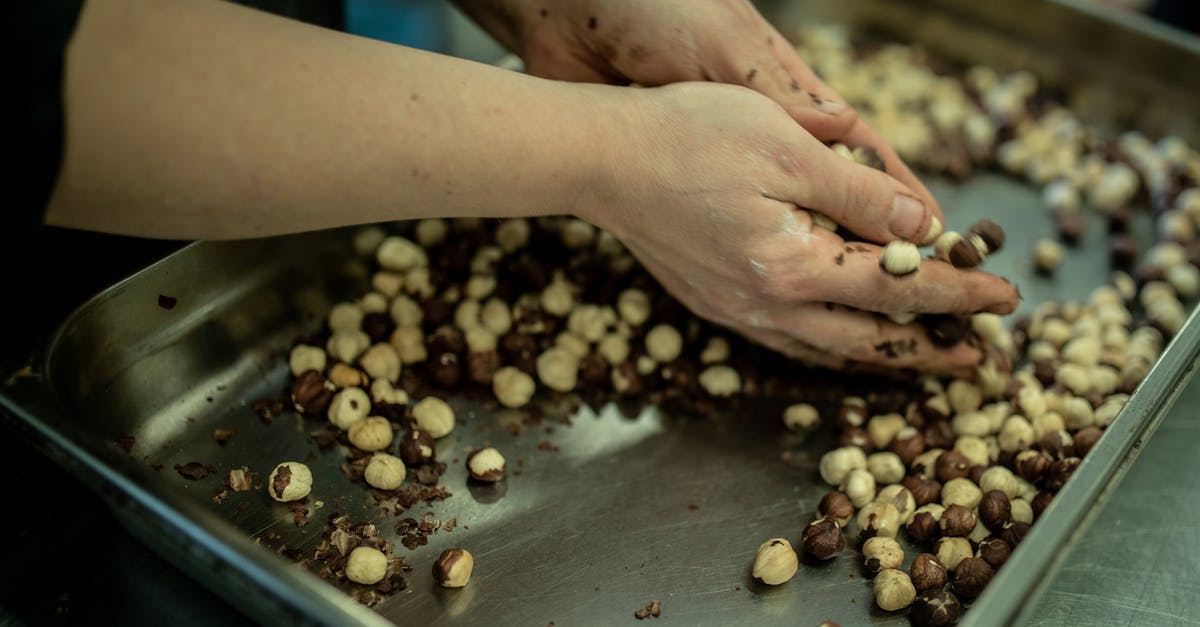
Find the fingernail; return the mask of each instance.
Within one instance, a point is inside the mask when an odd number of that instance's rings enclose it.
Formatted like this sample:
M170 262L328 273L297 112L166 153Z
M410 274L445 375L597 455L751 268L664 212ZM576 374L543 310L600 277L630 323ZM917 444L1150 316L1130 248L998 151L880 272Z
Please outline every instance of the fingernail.
M824 98L813 92L808 92L810 98L816 108L824 113L831 115L836 115L846 110L847 106L844 102L837 100Z
M889 230L896 236L903 239L912 241L925 234L920 231L925 218L925 207L918 199L902 194L898 194L894 197L888 223Z
M943 225L940 219L934 214L931 218L930 226L924 237L920 240L919 244L922 246L932 245L936 239L940 236L943 231Z

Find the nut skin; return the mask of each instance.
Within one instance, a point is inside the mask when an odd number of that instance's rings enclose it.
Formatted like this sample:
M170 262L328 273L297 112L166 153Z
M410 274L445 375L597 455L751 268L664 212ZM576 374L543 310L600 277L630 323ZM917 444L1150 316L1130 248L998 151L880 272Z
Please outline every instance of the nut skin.
M1011 554L1011 547L1001 538L994 536L990 536L982 541L978 547L978 553L980 557L990 564L993 568L998 569L1006 562Z
M943 536L965 536L971 533L975 526L976 522L976 518L970 509L957 504L953 504L946 508L940 520L940 527Z
M957 437L950 422L944 421L935 421L926 425L922 432L927 449L934 448L948 449L952 447ZM931 471L930 475L935 474Z
M968 238L964 238L955 243L950 249L948 255L948 260L954 267L962 269L975 267L981 264L984 260L984 256Z
M833 519L839 526L845 526L854 515L855 509L851 501L847 495L841 492L835 491L831 491L822 498L818 506L818 511L823 518Z
M1092 449L1103 434L1102 428L1093 425L1084 428L1075 433L1073 437L1073 444L1075 454L1080 457L1084 457Z
M308 370L296 379L291 386L291 399L295 408L303 414L320 414L326 411L337 389L318 370Z
M926 545L937 539L940 535L941 530L937 520L928 512L920 512L915 514L913 518L906 527L906 531L911 539L919 544Z
M994 254L1002 248L1005 242L1005 233L1000 225L990 220L984 220L976 221L968 230L968 234L979 236L986 246L989 255Z
M1011 502L1005 493L999 490L990 490L984 494L978 507L979 519L986 528L994 533L1002 529L1004 524L1011 520Z
M957 624L962 615L963 609L961 603L953 593L944 590L932 589L921 592L914 601L909 612L909 619L915 627L947 627Z
M1054 497L1054 493L1042 491L1037 494L1032 501L1031 506L1034 514L1035 520L1040 517L1041 513L1050 505Z
M907 437L894 439L890 447L891 452L899 456L906 466L912 463L925 449L925 442L922 433L918 431Z
M1078 467L1081 461L1078 457L1069 457L1056 461L1052 464L1045 478L1045 486L1047 490L1056 492L1062 489L1073 473Z
M399 456L407 465L420 465L435 460L435 440L425 431L418 429L411 429L401 437L398 448Z
M845 541L840 526L830 518L822 518L811 523L806 527L802 535L802 546L805 553L819 560L827 560L832 558L845 547Z
M1049 456L1039 451L1023 451L1017 455L1014 464L1014 468L1019 476L1028 481L1033 482L1039 481L1046 473L1049 469L1052 462Z
M935 467L938 480L944 483L952 479L969 477L971 464L964 454L956 450L949 450L938 457Z
M910 492L913 496L917 507L936 502L940 500L941 492L941 484L934 479L926 478L911 475L904 480L904 485Z
M932 553L922 553L915 557L910 567L910 577L915 588L919 591L942 588L947 583L947 571L944 565Z
M954 572L954 580L952 586L953 592L961 598L973 599L979 596L994 576L995 571L990 564L981 558L975 557L970 557L962 560Z
M432 573L435 581L442 586L448 588L460 588L468 584L475 563L473 557L466 549L454 548L443 551L432 567Z

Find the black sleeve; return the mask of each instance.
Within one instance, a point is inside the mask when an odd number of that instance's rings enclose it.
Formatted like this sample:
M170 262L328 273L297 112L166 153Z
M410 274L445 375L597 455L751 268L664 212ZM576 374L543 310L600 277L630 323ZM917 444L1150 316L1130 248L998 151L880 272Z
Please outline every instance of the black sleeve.
M63 150L64 126L62 90L65 49L73 31L82 7L82 0L23 0L16 3L15 22L10 22L17 55L16 84L10 93L16 97L15 136L19 138L15 183L17 187L15 214L3 219L13 228L4 228L5 236L20 237L41 223L46 205L58 174Z

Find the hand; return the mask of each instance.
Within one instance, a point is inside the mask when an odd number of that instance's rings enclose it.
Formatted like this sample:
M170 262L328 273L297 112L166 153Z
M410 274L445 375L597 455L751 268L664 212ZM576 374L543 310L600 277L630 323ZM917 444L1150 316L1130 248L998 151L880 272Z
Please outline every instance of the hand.
M798 56L793 46L757 12L749 0L655 0L566 0L550 3L522 0L458 0L459 5L525 61L526 70L533 75L562 80L657 86L686 81L710 81L744 86L768 96L817 139L873 148L883 157L887 172L911 189L944 223L943 214L931 194L880 136L856 115Z
M685 83L633 92L624 152L608 159L621 164L599 197L598 206L580 212L582 217L616 234L672 294L696 313L788 354L834 368L861 363L969 376L982 357L979 350L964 343L945 350L932 344L918 325L898 325L872 312L1008 313L1014 310L1019 296L1012 284L981 271L961 271L942 261L924 260L918 273L896 278L879 268L880 243L898 239L921 241L931 227L932 213L909 188L885 174L837 156L793 121L777 103L744 88L706 83ZM799 207L821 211L869 241L848 243L832 231L815 226L809 213Z

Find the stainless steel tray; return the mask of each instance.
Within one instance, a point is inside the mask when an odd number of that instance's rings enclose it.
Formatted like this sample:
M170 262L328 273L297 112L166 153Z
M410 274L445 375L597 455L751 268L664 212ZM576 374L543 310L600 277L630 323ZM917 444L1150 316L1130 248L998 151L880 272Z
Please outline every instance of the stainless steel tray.
M311 499L324 502L308 526L296 528L288 511L259 491L233 493L220 505L211 501L228 469L245 465L262 478L276 462L317 452L290 413L265 424L252 412L253 401L277 395L286 378L285 352L294 338L313 331L332 302L352 295L365 284L367 265L352 252L353 229L256 241L195 244L100 294L66 320L44 359L0 389L0 403L15 417L15 427L100 492L136 533L194 575L265 623L334 624L609 624L626 620L651 598L663 602L663 621L717 625L819 622L904 624L905 618L877 610L852 550L828 564L806 565L788 585L770 589L753 584L748 571L754 548L768 536L798 537L824 491L814 466L833 438L825 431L806 439L784 433L777 413L763 409L684 420L649 410L631 420L611 407L574 416L569 426L547 422L510 433L522 414L488 411L459 398L460 428L439 443L439 458L452 463L443 480L452 498L405 514L459 520L458 528L433 534L426 547L396 550L414 566L409 588L372 611L257 543L273 532L285 546L311 553L328 513L337 511L374 521L387 536L396 521L339 472L340 455L319 453L311 464L317 479ZM1126 468L1193 370L1200 343L1194 316L966 619L969 624L1004 624L1011 620L1114 477ZM949 212L949 226L960 228L983 216L999 220L1012 241L987 267L1020 283L1026 312L1044 299L1081 299L1107 276L1102 226L1096 222L1053 280L1036 277L1029 264L1032 241L1053 231L1036 191L1003 176L984 174L961 186L934 180L932 189ZM845 19L873 33L933 33L948 55L962 60L976 48L952 46L950 34L1008 42L990 50L1041 51L1039 28L1007 40L1003 15L958 3L894 3L805 3L765 9L785 24L802 19ZM488 442L498 445L519 472L492 489L466 484L462 452ZM466 546L477 556L476 576L464 590L444 591L433 585L428 566L443 547ZM1135 84L1118 82L1146 59L1130 54L1108 86L1167 98L1199 89L1200 80L1179 84L1144 73ZM1080 22L1147 51L1173 44L1082 16ZM217 474L188 482L171 468L194 460L216 466ZM1186 106L1161 119L1181 134L1189 134ZM1032 24L1038 11L1060 12L1067 7L1014 2ZM236 428L238 434L223 448L211 439L214 428ZM1042 54L1043 62L1074 69L1068 58ZM128 454L114 443L131 434L136 442ZM1169 71L1196 72L1194 62ZM1083 67L1074 76L1100 78Z

